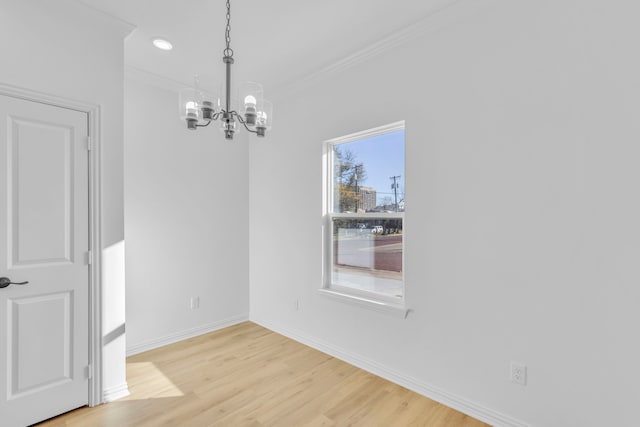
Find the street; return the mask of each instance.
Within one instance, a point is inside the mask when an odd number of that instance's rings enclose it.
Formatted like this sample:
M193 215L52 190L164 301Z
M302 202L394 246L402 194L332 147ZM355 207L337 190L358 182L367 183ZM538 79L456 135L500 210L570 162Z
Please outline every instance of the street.
M334 263L338 266L344 266L357 267L389 272L402 272L402 234L382 235L370 233L350 237L334 237Z

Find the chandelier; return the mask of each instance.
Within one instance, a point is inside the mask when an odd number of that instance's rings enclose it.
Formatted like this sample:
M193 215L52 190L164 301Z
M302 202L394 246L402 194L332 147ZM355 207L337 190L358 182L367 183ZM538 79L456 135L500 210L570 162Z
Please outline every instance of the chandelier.
M225 97L223 104L222 96L214 97L199 89L198 78L194 78L194 87L182 90L179 98L180 117L186 121L188 129L195 130L199 127L204 127L219 119L226 139L231 140L236 132L238 122L243 125L246 130L260 137L264 137L267 130L271 129L272 121L272 104L263 98L263 89L259 83L247 82L240 85L238 92L238 100L241 101L239 112L232 108L231 91L231 66L234 62L234 52L230 45L230 0L226 1L226 24L225 37L226 47L223 51L223 62L226 67Z

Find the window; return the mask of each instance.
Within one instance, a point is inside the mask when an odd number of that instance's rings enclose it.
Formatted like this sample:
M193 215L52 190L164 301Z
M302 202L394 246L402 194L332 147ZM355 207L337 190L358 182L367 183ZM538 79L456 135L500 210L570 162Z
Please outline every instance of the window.
M327 141L324 148L324 186L325 238L323 291L381 305L389 304L396 306L404 306L404 284L403 261L404 244L403 233L405 203L404 190L404 121Z

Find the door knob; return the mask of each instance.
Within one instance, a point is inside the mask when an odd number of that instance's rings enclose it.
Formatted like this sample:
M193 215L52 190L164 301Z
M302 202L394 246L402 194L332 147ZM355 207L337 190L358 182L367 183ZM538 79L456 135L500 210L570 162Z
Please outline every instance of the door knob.
M10 279L6 277L0 277L0 288L4 288L7 287L12 284L17 285L25 285L29 283L28 281L22 282L11 282L11 279Z

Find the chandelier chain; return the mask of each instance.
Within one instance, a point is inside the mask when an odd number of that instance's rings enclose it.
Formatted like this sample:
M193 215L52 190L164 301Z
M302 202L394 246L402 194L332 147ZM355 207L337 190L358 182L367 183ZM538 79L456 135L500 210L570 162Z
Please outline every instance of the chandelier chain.
M224 56L231 57L233 57L233 49L230 48L230 30L231 32L230 21L231 16L230 13L230 0L227 0L226 5L227 9L226 18L227 22L225 34L226 46L225 50L223 52Z

